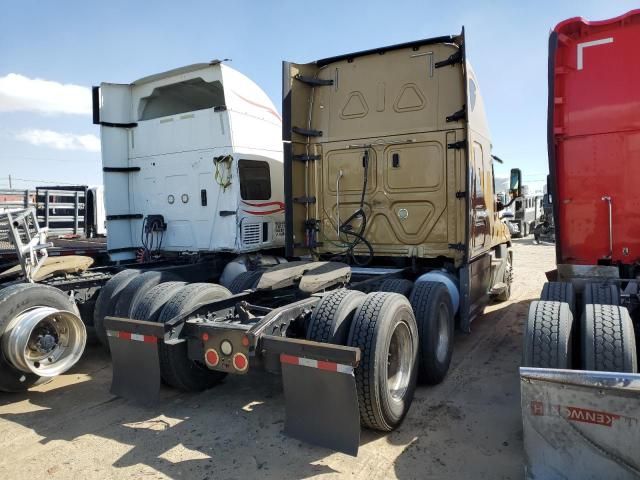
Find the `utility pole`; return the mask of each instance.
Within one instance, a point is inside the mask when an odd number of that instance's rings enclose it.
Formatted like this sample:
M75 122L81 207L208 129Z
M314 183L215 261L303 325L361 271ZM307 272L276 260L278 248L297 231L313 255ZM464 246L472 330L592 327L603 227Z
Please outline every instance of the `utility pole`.
M9 189L12 189L12 181L11 174L8 175L9 183Z

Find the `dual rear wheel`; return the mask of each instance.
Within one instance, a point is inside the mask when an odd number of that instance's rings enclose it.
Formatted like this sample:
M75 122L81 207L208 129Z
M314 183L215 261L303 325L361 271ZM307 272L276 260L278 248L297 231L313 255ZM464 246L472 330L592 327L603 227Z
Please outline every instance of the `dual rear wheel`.
M523 365L531 367L570 369L575 368L594 371L606 371L626 373L638 373L636 344L632 320L626 307L618 305L620 297L617 286L600 283L590 283L585 285L580 323L574 322L574 315L578 315L575 294L572 284L563 282L548 282L543 288L540 301L534 301L530 305L524 339Z

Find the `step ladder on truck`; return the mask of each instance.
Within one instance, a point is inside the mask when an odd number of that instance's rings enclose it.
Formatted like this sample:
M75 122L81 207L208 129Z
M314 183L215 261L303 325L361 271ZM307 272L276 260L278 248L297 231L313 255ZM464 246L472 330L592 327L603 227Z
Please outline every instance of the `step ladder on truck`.
M579 479L594 478L640 478L640 382L636 336L640 329L640 269L640 225L637 186L640 181L637 141L639 137L640 68L634 60L640 35L640 9L618 17L597 23L575 18L560 22L551 33L549 43L549 102L548 119L549 189L553 199L557 269L547 274L550 281L544 285L540 298L530 305L524 339L523 366L520 370L527 478Z
M143 401L157 397L161 382L186 391L202 390L220 382L228 374L244 375L249 371L265 371L282 375L286 410L285 432L295 438L355 455L359 447L360 426L388 432L400 425L410 406L416 383L436 384L446 377L452 353L455 326L466 333L490 299L505 300L510 296L513 262L508 228L497 218L500 207L493 190L493 161L483 102L474 72L465 57L464 33L337 56L305 64L283 63L283 122L286 255L291 262L242 274L237 289L192 290L189 303L180 292L165 300L159 317L111 315L105 319L114 364L112 392ZM512 170L512 197L520 196L521 171ZM155 301L145 295L143 302Z

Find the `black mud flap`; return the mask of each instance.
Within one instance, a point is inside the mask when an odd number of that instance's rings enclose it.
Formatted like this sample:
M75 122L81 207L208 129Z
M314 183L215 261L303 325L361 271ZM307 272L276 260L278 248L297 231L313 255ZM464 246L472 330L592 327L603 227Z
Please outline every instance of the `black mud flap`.
M284 433L292 437L313 444L356 456L358 452L360 437L360 421L358 401L355 379L353 371L359 360L360 349L294 339L265 336L262 347L270 354L279 353L285 398L286 416Z
M160 386L160 370L158 348L158 342L164 339L164 325L153 322L110 317L106 317L104 323L107 332L112 361L113 372L111 390L112 394L141 403L148 404L158 400Z

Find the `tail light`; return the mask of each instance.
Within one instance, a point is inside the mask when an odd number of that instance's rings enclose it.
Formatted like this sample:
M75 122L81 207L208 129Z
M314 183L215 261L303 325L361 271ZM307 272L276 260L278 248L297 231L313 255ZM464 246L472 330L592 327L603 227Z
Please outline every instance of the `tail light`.
M236 353L233 357L233 365L235 369L239 371L243 371L247 370L248 366L248 360L246 356L244 354L240 353Z
M210 367L216 367L218 364L220 359L219 356L218 352L214 349L208 349L205 354L205 363Z

